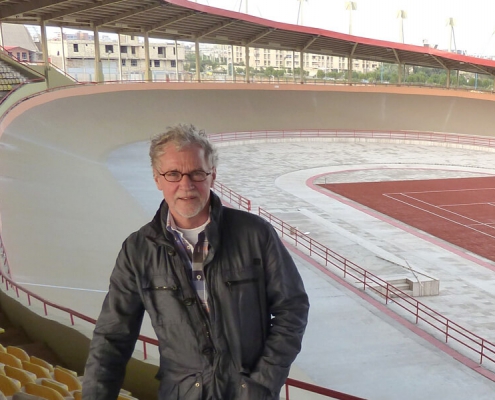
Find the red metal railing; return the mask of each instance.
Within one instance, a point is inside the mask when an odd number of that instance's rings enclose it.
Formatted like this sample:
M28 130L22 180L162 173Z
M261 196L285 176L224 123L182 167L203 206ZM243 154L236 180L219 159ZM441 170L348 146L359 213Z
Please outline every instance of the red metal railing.
M344 278L350 277L365 290L369 290L373 293L377 294L379 299L385 299L386 305L390 302L414 317L414 321L417 325L421 321L431 327L436 334L444 339L446 343L451 339L469 351L478 354L480 364L487 360L495 364L495 344L473 333L467 329L449 319L377 276L331 250L317 241L263 209L259 208L259 215L268 220L279 233L281 237L287 241L291 241L294 246L303 248L311 257L319 259L323 265L334 267L343 273Z
M493 137L462 135L432 132L396 131L354 130L347 130L343 129L335 130L328 129L322 130L307 130L261 131L247 131L223 133L212 134L208 136L212 142L222 142L252 140L273 140L302 138L306 139L311 138L359 139L394 140L422 141L427 142L443 143L494 148L495 148L495 138Z
M296 380L288 378L285 384L285 390L286 400L290 400L290 396L289 389L291 387L297 388L314 393L318 394L335 399L344 400L365 400L364 398L358 397L340 392L334 390L323 388L319 386Z
M240 209L243 209L249 212L251 211L251 201L243 196L240 195L230 189L224 185L217 181L214 184L214 191L222 197L228 200L230 204L236 206Z

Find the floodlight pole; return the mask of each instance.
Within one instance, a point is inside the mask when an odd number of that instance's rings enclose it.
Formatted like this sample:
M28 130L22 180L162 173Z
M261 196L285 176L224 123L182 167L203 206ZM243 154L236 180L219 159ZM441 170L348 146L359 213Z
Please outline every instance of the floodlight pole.
M356 10L357 10L357 2L353 1L347 1L345 4L345 9L349 11L349 35L352 35L352 12Z
M303 25L303 2L306 1L306 2L309 0L297 0L299 1L299 5L297 19L297 24L299 25Z
M400 33L399 31L400 38L400 42L403 43L404 43L404 29L403 20L407 18L407 14L406 11L402 10L399 10L397 14L397 18L399 18L399 23Z
M196 80L198 83L201 82L200 69L201 64L200 59L200 55L199 42L197 38L195 41L195 49L196 67Z
M447 25L450 27L449 32L450 30L449 39L449 47L448 51L451 52L452 50L452 39L454 42L454 47L456 54L457 52L457 50L455 40L454 25L455 27L455 19L453 18L448 18L447 23Z

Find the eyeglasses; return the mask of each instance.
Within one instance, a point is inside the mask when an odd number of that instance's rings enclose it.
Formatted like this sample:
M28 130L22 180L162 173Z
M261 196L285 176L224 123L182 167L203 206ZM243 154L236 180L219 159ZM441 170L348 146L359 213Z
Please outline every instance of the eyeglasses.
M196 182L200 182L205 181L208 176L211 175L211 172L208 173L204 171L200 170L196 170L189 173L183 173L176 171L171 171L163 173L158 174L162 176L169 182L180 182L185 174L187 175L191 181Z

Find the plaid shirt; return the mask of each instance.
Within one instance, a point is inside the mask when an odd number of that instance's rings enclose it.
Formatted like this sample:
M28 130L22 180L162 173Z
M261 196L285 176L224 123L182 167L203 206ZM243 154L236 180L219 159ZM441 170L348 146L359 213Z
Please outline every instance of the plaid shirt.
M204 309L208 312L207 291L206 292L205 278L203 268L203 263L208 253L208 242L204 230L199 233L197 242L193 249L192 246L178 229L172 216L169 211L167 219L167 230L173 234L175 242L175 246L182 258L186 267L186 270L189 274L192 286L196 291L199 298Z

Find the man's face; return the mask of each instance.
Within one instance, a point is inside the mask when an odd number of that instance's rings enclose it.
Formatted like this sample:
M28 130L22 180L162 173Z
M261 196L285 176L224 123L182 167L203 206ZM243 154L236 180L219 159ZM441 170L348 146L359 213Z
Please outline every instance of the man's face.
M158 188L163 194L164 198L177 225L182 228L189 229L195 228L202 225L207 221L209 214L209 205L210 189L213 185L216 175L216 171L205 158L204 150L200 147L196 145L189 146L177 151L175 144L171 143L164 148L164 153L158 160L154 174L154 179ZM192 181L188 175L184 175L180 182L169 182L162 176L158 174L172 171L183 173L190 173L194 171L203 171L212 174L207 176L205 181L199 182Z

